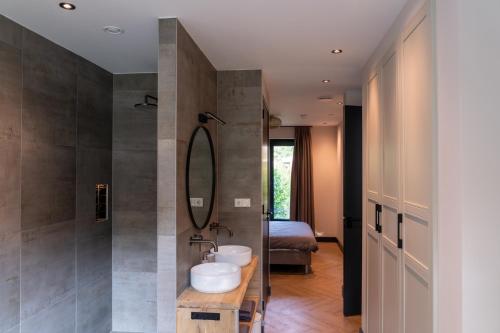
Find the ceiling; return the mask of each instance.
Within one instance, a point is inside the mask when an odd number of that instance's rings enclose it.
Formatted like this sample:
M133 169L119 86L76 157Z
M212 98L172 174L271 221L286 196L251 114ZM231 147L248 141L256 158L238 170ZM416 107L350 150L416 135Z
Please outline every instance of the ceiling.
M157 72L158 37L157 18L177 17L213 64L219 70L242 69L262 69L270 97L271 113L279 116L285 125L334 125L340 122L342 106L336 103L342 100L345 89L359 89L362 68L403 7L407 0L254 0L250 1L232 0L78 0L71 1L78 7L75 11L66 11L59 8L57 0L0 0L0 13L110 71L116 73ZM118 26L126 30L123 35L116 36L103 32L102 28L108 25ZM334 99L330 102L318 101L318 96L330 96ZM333 55L330 50L340 48L345 51L340 55ZM327 84L321 83L324 78L332 81Z

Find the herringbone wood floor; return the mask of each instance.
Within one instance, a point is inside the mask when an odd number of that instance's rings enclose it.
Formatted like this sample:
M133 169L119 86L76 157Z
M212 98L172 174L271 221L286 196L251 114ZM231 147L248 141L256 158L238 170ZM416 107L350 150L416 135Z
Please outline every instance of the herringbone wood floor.
M358 333L361 321L360 316L344 317L342 311L342 253L335 243L320 243L320 250L312 255L312 263L313 273L308 275L297 275L271 274L272 295L267 306L265 318L265 333Z

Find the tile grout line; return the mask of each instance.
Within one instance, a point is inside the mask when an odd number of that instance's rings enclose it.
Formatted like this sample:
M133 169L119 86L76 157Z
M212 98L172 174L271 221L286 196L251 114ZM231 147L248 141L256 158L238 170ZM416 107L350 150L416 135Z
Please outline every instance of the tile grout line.
M76 81L75 88L75 205L74 228L74 251L75 279L75 309L74 332L77 333L78 309L78 261L77 228L78 206L78 150L79 146L78 141L78 98L79 78L80 62L77 57L76 64L76 73L75 77Z
M21 284L22 262L22 202L22 180L23 150L23 120L24 98L24 32L24 28L22 28L21 33L21 103L20 118L21 122L20 131L20 162L19 166L20 170L19 193L20 206L19 219L20 217L19 240L19 302L19 333L22 329L22 322L21 318L22 310L22 288Z

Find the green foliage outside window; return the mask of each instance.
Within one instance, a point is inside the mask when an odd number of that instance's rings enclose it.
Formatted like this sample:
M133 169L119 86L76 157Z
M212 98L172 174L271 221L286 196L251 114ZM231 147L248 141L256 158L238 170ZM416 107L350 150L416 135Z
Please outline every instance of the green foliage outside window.
M291 172L294 146L275 146L273 155L273 173L274 185L273 189L274 193L274 219L289 219L290 217L291 180Z

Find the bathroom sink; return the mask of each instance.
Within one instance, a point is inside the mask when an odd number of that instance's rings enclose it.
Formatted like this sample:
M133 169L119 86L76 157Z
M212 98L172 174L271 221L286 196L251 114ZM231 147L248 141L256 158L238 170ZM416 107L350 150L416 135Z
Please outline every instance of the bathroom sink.
M235 245L225 245L218 247L218 252L214 252L212 248L211 252L215 254L215 261L225 263L232 263L237 265L241 267L248 265L250 263L252 256L252 250L250 247Z
M197 265L191 268L191 284L193 288L200 292L207 293L221 293L228 292L237 288L241 282L241 268L237 265L230 263L224 263L217 262L213 263L208 263Z

